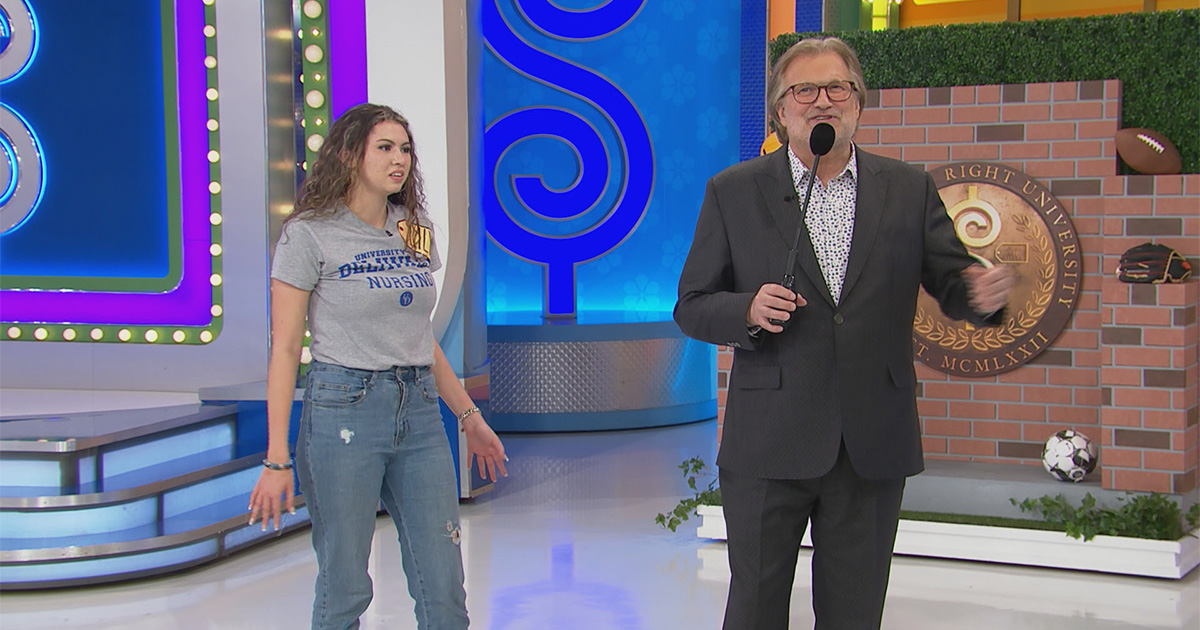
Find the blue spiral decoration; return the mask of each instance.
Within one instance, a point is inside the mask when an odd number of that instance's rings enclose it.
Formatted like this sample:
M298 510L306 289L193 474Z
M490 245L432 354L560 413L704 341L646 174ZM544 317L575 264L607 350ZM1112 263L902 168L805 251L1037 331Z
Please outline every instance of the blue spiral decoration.
M648 207L653 187L654 161L648 129L634 105L622 91L598 74L538 49L519 37L506 22L495 0L483 2L482 29L486 45L502 61L519 73L576 97L595 107L611 124L620 145L618 153L625 169L615 178L609 167L609 154L598 131L579 114L559 108L534 107L511 112L492 122L485 131L483 142L485 176L492 180L484 185L484 214L489 235L502 247L518 257L546 265L546 312L550 315L573 315L575 311L574 265L600 257L617 246L634 231ZM535 215L557 221L581 216L599 204L610 182L623 186L599 222L584 231L564 236L540 234L520 226L504 208L497 192L497 170L503 154L516 143L535 137L550 137L566 143L579 156L580 174L571 185L561 190L548 187L540 176L524 174L513 177L513 186L520 202ZM597 39L624 27L640 11L646 0L613 0L593 10L571 11L557 7L548 0L525 0L514 3L533 27L550 36L566 40Z
M549 0L525 0L517 3L517 7L530 23L547 35L566 40L585 40L603 37L619 30L635 17L644 4L646 0L612 0L598 7L584 11L564 9L555 5Z

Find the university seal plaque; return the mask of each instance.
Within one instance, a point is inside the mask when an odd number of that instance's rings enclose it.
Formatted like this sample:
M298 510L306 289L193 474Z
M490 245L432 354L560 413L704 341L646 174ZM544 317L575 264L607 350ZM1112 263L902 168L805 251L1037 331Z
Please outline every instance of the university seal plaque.
M1077 234L1065 209L1045 186L1020 171L1004 165L978 162L961 162L940 166L930 171L957 232L970 254L986 267L1005 265L1013 267L1017 277L1001 326L981 327L947 318L928 294L921 290L914 320L914 343L916 356L935 369L958 376L981 377L1003 373L1024 364L1045 350L1065 327L1075 307L1081 286L1083 264Z

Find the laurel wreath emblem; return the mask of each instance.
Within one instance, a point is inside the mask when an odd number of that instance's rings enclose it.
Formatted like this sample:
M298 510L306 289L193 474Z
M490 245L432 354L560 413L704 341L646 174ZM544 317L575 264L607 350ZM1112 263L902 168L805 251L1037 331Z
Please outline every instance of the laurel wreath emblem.
M937 343L939 347L962 351L969 346L980 352L999 349L1025 336L1046 312L1050 304L1057 271L1055 256L1048 235L1026 215L1011 216L1015 228L1030 243L1035 258L1040 265L1032 294L1022 307L1009 317L1001 327L976 328L964 322L947 325L918 305L914 320L914 330L930 342Z

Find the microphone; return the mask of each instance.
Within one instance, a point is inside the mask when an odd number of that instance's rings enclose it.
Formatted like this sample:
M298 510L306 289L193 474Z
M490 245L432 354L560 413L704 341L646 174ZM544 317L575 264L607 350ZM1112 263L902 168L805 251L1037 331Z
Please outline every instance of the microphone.
M829 123L820 123L814 127L810 135L809 146L810 150L814 156L813 164L809 176L805 194L800 209L800 219L792 247L789 253L782 284L787 289L794 290L796 265L800 241L805 228L805 221L812 191L815 181L820 158L831 150L836 139L836 131ZM787 322L782 320L770 319L770 324L786 327ZM793 198L789 195L785 200L789 201Z

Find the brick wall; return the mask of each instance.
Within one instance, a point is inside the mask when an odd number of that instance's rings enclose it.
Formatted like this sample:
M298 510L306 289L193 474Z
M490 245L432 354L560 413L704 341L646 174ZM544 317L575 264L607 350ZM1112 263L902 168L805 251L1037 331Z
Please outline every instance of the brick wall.
M1196 264L1200 256L1200 175L1121 176L1113 137L1120 124L1121 85L1117 80L961 87L871 90L855 142L868 150L930 168L943 163L972 160L999 162L1023 171L1046 185L1070 214L1083 251L1084 277L1075 313L1051 347L1022 367L990 378L955 378L916 362L926 457L1038 465L1044 441L1057 430L1074 427L1100 445L1100 478L1104 488L1184 493L1200 485L1199 325L1200 287L1196 278L1180 285L1128 285L1113 279L1118 257L1129 247L1152 239L1172 246ZM718 354L718 419L722 422L731 351L722 347Z

